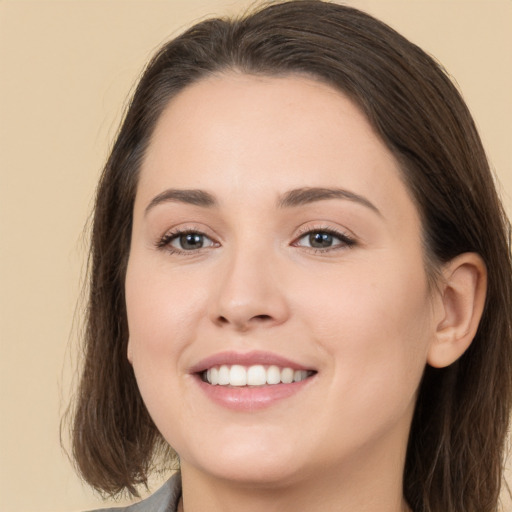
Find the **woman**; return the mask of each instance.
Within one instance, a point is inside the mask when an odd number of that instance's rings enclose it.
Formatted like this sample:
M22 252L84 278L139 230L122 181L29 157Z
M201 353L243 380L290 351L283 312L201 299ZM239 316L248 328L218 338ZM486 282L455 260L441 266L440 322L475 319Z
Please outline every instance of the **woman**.
M74 454L82 475L93 487L113 495L125 489L134 494L156 461L179 460L180 474L135 510L329 510L473 512L497 511L511 398L511 271L507 222L495 190L483 148L467 108L447 76L432 59L387 26L354 8L308 0L273 4L239 20L207 20L165 45L149 64L139 84L103 174L98 190L92 238L91 275L85 363L74 424Z

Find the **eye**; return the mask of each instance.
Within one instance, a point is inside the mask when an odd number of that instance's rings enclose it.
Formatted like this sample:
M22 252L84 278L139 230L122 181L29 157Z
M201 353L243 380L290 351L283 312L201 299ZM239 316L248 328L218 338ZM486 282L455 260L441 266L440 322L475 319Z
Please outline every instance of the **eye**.
M188 252L215 246L215 242L203 233L195 231L183 231L181 232L174 232L168 233L159 241L158 246L160 248L166 247L172 252Z
M311 230L300 237L293 245L315 249L326 250L336 248L349 247L355 244L354 240L346 235L332 230L319 229L315 230Z

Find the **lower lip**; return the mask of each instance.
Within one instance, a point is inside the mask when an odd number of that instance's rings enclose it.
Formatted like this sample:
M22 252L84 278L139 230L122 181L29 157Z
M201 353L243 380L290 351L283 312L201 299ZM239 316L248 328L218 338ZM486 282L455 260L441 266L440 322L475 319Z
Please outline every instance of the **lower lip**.
M228 386L212 385L205 382L198 377L197 381L200 387L207 397L217 404L229 409L244 411L252 411L266 408L282 400L293 396L301 391L309 384L313 377L309 377L302 381L288 384L282 384L247 387L232 387Z

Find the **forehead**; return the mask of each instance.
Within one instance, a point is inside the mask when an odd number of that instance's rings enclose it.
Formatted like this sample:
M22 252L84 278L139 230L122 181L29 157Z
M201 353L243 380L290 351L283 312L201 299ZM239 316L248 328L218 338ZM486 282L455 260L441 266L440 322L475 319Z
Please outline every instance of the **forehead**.
M142 166L139 191L148 200L166 188L203 188L221 195L266 193L275 196L290 189L307 186L342 187L363 195L370 195L374 201L392 210L410 200L408 192L402 181L396 160L375 132L363 113L347 96L325 83L302 76L271 77L249 75L234 72L208 77L186 88L170 101L159 119Z
M171 100L161 115L152 137L149 157L165 156L167 151L178 149L178 141L190 143L179 148L183 154L197 141L209 142L208 147L211 151L215 147L225 153L229 145L232 152L259 148L257 144L265 142L270 150L278 146L284 150L294 145L301 158L314 151L331 153L333 142L338 146L349 139L357 137L361 152L371 147L382 150L386 157L391 157L362 112L344 94L323 82L297 75L274 77L233 73L209 76L187 87ZM348 143L342 150L348 157L355 147ZM322 135L324 143L319 144Z

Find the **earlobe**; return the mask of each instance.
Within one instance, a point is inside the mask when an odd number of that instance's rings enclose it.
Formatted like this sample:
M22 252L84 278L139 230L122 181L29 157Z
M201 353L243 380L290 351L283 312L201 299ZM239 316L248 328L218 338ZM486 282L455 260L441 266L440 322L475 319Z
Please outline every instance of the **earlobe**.
M476 333L484 308L487 284L487 273L485 264L480 256L475 253L465 253L458 256L446 264L442 271L444 279L440 286L440 290L442 307L434 338L428 352L427 361L431 366L439 368L448 366L457 360L466 350L470 345Z

